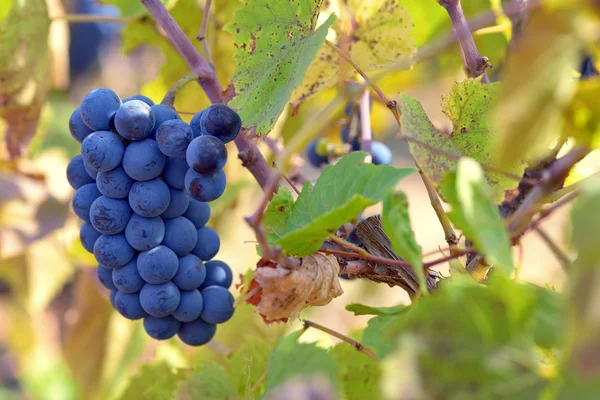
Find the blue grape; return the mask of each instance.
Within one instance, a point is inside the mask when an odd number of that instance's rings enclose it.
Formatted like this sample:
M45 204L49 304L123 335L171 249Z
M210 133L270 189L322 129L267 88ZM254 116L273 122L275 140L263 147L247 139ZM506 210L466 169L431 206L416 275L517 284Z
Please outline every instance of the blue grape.
M82 186L76 191L73 197L72 202L72 206L73 210L78 217L83 220L89 222L90 220L90 208L92 204L101 194L94 183L90 183Z
M133 214L130 219L125 230L125 236L128 242L135 250L142 251L148 250L159 245L162 241L164 237L165 231L164 223L161 217L148 218Z
M175 110L175 109L169 106L161 104L158 104L151 107L152 111L154 112L155 118L155 123L150 137L155 138L157 132L159 128L165 121L177 119L181 119Z
M165 220L165 235L162 244L170 248L176 253L179 258L191 252L195 247L197 243L198 235L196 228L189 220L183 217L177 217L177 218Z
M144 318L143 325L145 330L149 336L157 340L166 340L174 336L179 331L182 323L171 316L159 317L147 316Z
M200 288L203 289L210 286L220 286L228 289L231 284L233 279L233 275L231 270L229 266L225 263L221 261L217 260L213 260L205 263L206 272L206 276Z
M356 151L360 150L361 147L359 131L358 133L357 131L357 135L353 138L351 143L350 142L349 131L349 127L348 125L344 125L341 130L341 139L343 143L347 143L351 144L351 146L352 151Z
M149 106L153 106L155 104L151 99L146 96L139 94L137 94L135 95L122 100L123 103L125 103L132 100L137 100L141 101L145 103Z
M161 217L165 219L170 219L178 217L182 215L187 209L189 205L190 201L189 195L184 190L180 190L172 188L169 188L170 192L170 203L166 210L162 213Z
M84 167L86 172L92 179L96 180L98 173L99 172L93 169L84 162Z
M118 133L124 138L133 141L138 141L147 138L151 133L155 123L155 118L154 113L149 105L142 101L138 100L131 100L122 104L116 113L114 121L115 127Z
M158 129L156 135L156 139L159 148L164 155L171 157L181 157L185 156L188 146L193 138L193 133L191 128L185 121L178 119L165 121Z
M206 344L212 339L216 332L216 325L207 323L200 319L197 319L191 322L183 323L182 322L178 335L181 341L190 346L200 346Z
M116 290L112 290L110 293L110 302L113 308L116 309L116 304L115 299L116 301L116 294L119 292Z
M129 203L134 212L139 215L145 217L154 217L159 216L168 208L170 201L170 192L168 187L162 180L156 179L143 182L136 182L132 187L129 194Z
M171 280L177 285L180 290L190 290L195 289L201 286L205 280L207 273L204 263L196 256L191 253L179 258L179 267L176 274Z
M117 111L121 105L121 101L115 92L106 88L100 88L92 91L85 96L81 102L80 111L81 117L88 127L95 131L109 130L111 129L114 117Z
M320 140L315 140L309 144L307 151L307 157L310 164L317 168L319 168L324 164L330 163L328 157L320 154L318 154L318 149Z
M225 146L222 141L215 137L211 136L200 136L191 141L186 152L186 159L189 166L198 173L209 174L215 173L223 168L227 160L227 151Z
M162 173L164 181L170 186L176 189L183 190L185 189L185 175L189 168L185 157L168 157L167 159Z
M202 261L207 261L213 258L218 252L220 248L220 240L218 235L216 231L212 228L207 226L202 227L197 229L197 241L195 245L191 251L191 253L199 257Z
M195 138L199 136L203 135L202 129L201 126L201 119L204 112L204 110L202 110L194 115L190 121L190 125L192 129L194 137Z
M140 301L143 308L150 315L157 317L163 317L173 313L179 304L180 300L180 291L174 283L170 282L167 282L162 284L157 285L146 283L140 293Z
M132 178L127 175L121 165L112 170L104 172L99 172L96 179L96 183L99 191L106 197L117 199L123 199L127 197L134 182Z
M111 132L105 131L97 131L87 136L82 143L81 152L84 163L90 168L99 171L109 171L117 167L121 162L124 152L124 146L120 139L116 135Z
M372 163L375 165L387 165L391 164L392 160L392 152L389 147L382 142L374 141L371 145Z
M78 189L83 185L95 182L93 178L89 176L85 168L83 160L81 155L76 155L69 163L67 167L66 174L69 183L73 189Z
M146 139L137 142L133 142L128 145L123 155L123 160L122 164L125 171L130 177L137 181L147 181L158 177L161 173L165 165L165 156L160 151L156 142L150 139Z
M226 105L224 104L213 104L204 111L200 119L200 124L202 131L204 134L213 136L219 139L224 143L227 143L235 139L239 132L242 125L242 121L237 113Z
M96 241L102 234L94 228L90 222L86 222L81 226L80 233L80 241L85 249L89 252L93 254L93 248Z
M227 289L220 286L210 286L203 289L201 292L204 303L200 318L208 323L215 324L223 323L231 318L234 312L234 297Z
M92 204L90 210L90 221L95 229L101 233L107 235L114 235L124 231L128 223L132 213L130 206L126 200L118 199L113 199L103 196L99 196Z
M117 287L113 284L112 275L113 271L111 268L107 268L101 265L98 265L97 270L96 268L97 277L100 283L107 289L112 291L117 290Z
M134 259L121 268L112 270L112 284L120 291L126 293L135 293L140 291L145 283L145 282L140 275L137 268L137 259Z
M194 199L190 199L189 205L183 216L188 219L198 228L204 226L208 221L210 219L211 211L209 204L204 202L198 201Z
M178 269L178 257L171 249L163 245L160 245L149 250L140 253L137 260L137 268L140 275L147 283L156 284L161 284L170 281L175 275Z
M146 312L143 308L140 301L141 297L141 293L126 293L118 291L115 297L115 305L116 310L124 317L131 320L135 320L143 318L147 316Z
M87 126L81 117L79 106L73 112L69 120L69 130L73 138L80 143L90 134L95 132Z
M218 199L223 193L226 186L226 176L223 170L219 170L216 174L202 174L197 172L190 168L185 175L185 188L190 197L198 201L208 202Z
M586 56L582 61L580 67L581 76L580 79L583 80L593 78L599 75L599 71L596 68L592 59L588 56Z
M133 259L135 255L135 251L128 243L124 235L122 233L117 235L101 235L96 241L94 247L94 255L99 264L109 268L118 268L123 266Z
M173 317L182 322L190 322L198 318L202 312L203 306L203 297L198 290L192 290L188 291L181 291L181 297L180 302L177 308L173 314Z

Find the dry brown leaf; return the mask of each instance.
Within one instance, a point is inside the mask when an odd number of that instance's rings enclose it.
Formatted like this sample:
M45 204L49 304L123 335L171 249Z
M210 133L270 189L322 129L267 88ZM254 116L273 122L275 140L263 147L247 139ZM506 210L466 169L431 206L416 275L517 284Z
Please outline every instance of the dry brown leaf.
M301 310L310 306L322 306L328 304L334 298L340 296L343 292L338 279L339 267L336 257L316 253L303 257L301 267L291 270L261 260L254 273L254 277L250 287L251 296L247 299L248 303L256 305L257 310L266 322L286 321L298 317Z

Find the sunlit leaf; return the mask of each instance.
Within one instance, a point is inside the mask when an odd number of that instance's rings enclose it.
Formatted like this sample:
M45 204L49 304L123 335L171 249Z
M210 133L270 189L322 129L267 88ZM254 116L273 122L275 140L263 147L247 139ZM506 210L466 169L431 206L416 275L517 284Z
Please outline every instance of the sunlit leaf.
M342 377L342 388L346 399L351 400L374 399L378 399L382 397L380 384L381 374L381 365L378 361L374 360L359 352L353 347L346 343L341 343L330 349L330 354L333 355L342 366L343 370Z
M405 310L406 310L406 306L402 305L391 307L374 307L357 303L353 303L346 306L346 310L353 312L355 316L364 315L389 315L398 314Z
M186 371L174 369L165 362L158 363L141 366L139 372L131 378L127 388L120 398L122 400L136 399L143 400L161 400L170 398L174 398L177 387L186 375Z
M280 188L278 192L273 198L269 204L267 209L264 214L263 219L268 240L271 242L275 242L286 233L286 224L288 219L292 212L293 202L291 191L286 188Z
M265 342L254 338L250 338L237 349L228 360L228 368L233 379L237 380L237 390L240 395L246 398L250 397L250 391L258 382L267 369L268 358L271 351L271 346Z
M180 384L175 398L183 400L187 400L204 399L209 400L234 399L238 398L236 395L236 386L235 381L229 373L224 368L219 365L215 364L202 363L193 370Z

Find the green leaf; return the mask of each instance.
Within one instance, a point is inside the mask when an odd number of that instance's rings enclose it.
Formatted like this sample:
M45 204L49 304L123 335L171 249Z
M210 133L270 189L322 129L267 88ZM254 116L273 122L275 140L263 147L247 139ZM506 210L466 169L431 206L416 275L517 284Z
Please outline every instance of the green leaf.
M275 242L286 233L286 224L288 219L292 212L293 204L293 199L290 190L282 187L273 198L264 214L263 219L268 242Z
M325 168L314 186L310 182L306 183L292 208L291 215L287 218L285 234L275 241L284 250L291 254L300 256L312 253L319 249L324 240L344 223L355 219L365 208L382 200L386 193L394 187L399 180L413 172L412 168L401 169L386 165L364 164L365 152L353 152L336 163ZM268 231L271 226L265 226Z
M138 18L150 14L146 8L141 1L121 0L101 0L101 3L106 4L113 5L119 8L122 16L125 17ZM170 10L177 4L178 0L160 0L161 3L165 5L166 8Z
M12 7L14 0L4 0L0 5L0 24L9 13Z
M128 400L132 399L147 400L160 400L173 398L177 388L186 375L183 370L173 368L163 361L158 363L141 366L139 371L134 377L130 379L128 387L120 397L120 400Z
M337 360L326 350L318 347L314 344L298 343L298 339L300 335L301 331L297 331L286 336L280 339L270 356L268 364L268 373L266 381L266 390L272 389L289 379L301 375L319 375L327 378L334 387L339 387L339 382L342 369Z
M408 200L404 192L400 191L394 192L390 191L384 199L383 203L382 224L385 232L389 237L394 252L409 263L417 275L421 289L424 293L428 292L423 269L422 254L421 248L417 243L412 229L408 212Z
M181 383L178 388L176 396L162 397L165 398L174 398L184 400L189 400L198 399L207 400L238 399L236 391L236 382L227 372L222 366L215 364L202 363L193 370Z
M446 180L441 187L441 193L452 207L448 215L453 224L463 232L466 237L473 241L475 248L483 254L488 262L508 274L513 270L512 252L510 239L502 218L493 200L491 189L485 180L484 174L479 164L475 160L464 158L459 161L456 173L447 173Z
M245 127L255 127L258 134L265 134L269 132L281 114L290 98L293 90L300 85L308 67L323 43L329 27L336 19L333 15L315 31L319 10L322 0L305 0L301 1L287 0L245 0L241 8L236 11L234 19L224 28L233 35L237 50L234 56L237 66L233 79L236 95L228 104L237 110Z
M271 346L264 341L253 338L249 338L235 351L228 361L228 368L231 372L232 378L237 380L237 392L245 398L251 397L250 389L252 389L267 369L267 367Z
M382 377L381 364L377 361L371 359L358 351L347 343L341 343L330 349L330 354L334 356L343 367L342 382L343 392L347 400L380 399L382 396L380 385L381 375Z
M346 306L346 310L354 313L355 316L366 315L391 315L398 314L402 312L408 308L404 305L400 305L391 307L374 307L357 303L353 303Z
M580 267L595 267L594 265L600 257L600 248L597 240L600 235L600 200L600 179L594 179L583 187L583 192L575 203L571 212L571 222L572 226L571 241L577 250L578 256L576 263Z

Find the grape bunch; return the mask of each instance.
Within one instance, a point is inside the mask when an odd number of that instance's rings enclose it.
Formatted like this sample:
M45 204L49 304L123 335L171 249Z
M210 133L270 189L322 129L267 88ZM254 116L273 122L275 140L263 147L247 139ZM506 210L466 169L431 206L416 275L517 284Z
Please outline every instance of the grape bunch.
M213 259L221 247L217 232L206 225L210 217L209 202L221 197L226 185L226 178L223 168L227 160L226 144L236 137L242 125L239 116L225 104L215 104L195 115L189 124L183 121L172 107L162 104L155 105L150 99L140 95L122 100L111 89L99 88L87 94L69 120L70 133L81 145L81 154L74 157L67 166L67 179L76 191L71 202L75 214L84 221L80 231L80 239L83 247L94 255L98 263L97 274L100 283L109 290L111 304L123 317L133 320L143 319L143 326L150 337L160 340L171 338L176 334L185 344L197 346L207 343L216 333L216 325L230 319L234 311L234 299L228 289L232 282L232 272L226 263Z

